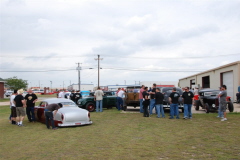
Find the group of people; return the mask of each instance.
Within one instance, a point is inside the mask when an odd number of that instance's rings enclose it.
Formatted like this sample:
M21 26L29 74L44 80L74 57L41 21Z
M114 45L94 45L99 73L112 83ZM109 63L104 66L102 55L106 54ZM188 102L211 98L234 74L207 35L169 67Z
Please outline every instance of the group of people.
M153 114L153 108L155 108L157 116L157 118L165 118L164 110L163 107L164 93L161 93L160 89L156 88L156 84L154 83L150 91L147 89L149 88L143 85L142 86L139 93L140 109L140 113L143 113L144 118L145 117L151 117L149 116ZM184 115L183 119L192 119L192 106L194 103L194 95L198 95L198 88L195 88L195 90L191 92L189 87L184 87L183 90L183 94L181 95L177 92L176 87L173 87L172 92L169 96L168 98L170 105L170 115L169 119L174 119L174 116L176 116L176 119L179 119L179 98L181 97L183 102L184 110ZM227 95L226 89L226 85L222 85L221 90L218 96L219 98L219 113L218 117L222 117L221 121L227 121L226 114L227 103L226 99Z
M22 89L18 90L14 90L14 91L10 98L10 106L11 112L10 117L11 123L15 125L15 124L19 126L23 126L23 121L26 115L26 113L29 121L34 123L36 121L34 113L34 109L35 103L38 99L38 97L31 91L33 90L29 90L27 95L24 98L23 94L24 90Z
M70 99L73 101L77 104L78 100L82 98L82 96L80 92L80 90L74 91L76 90L72 90L70 95ZM65 98L66 98L66 97L65 96Z

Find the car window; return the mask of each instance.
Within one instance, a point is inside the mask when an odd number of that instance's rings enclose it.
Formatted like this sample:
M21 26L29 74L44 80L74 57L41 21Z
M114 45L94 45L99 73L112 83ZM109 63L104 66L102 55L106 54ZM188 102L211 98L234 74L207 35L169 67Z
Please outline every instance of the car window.
M39 106L40 107L46 107L48 105L47 102L41 102Z
M217 91L213 91L209 92L204 92L204 96L216 96L220 93Z

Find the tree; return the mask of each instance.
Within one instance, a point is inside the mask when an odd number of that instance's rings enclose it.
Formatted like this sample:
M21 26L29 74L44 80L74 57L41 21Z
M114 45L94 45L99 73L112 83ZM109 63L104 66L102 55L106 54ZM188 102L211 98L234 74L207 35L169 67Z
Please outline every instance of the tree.
M6 83L11 90L18 89L26 89L28 84L27 81L27 80L18 79L15 75L13 78L10 78L6 79Z

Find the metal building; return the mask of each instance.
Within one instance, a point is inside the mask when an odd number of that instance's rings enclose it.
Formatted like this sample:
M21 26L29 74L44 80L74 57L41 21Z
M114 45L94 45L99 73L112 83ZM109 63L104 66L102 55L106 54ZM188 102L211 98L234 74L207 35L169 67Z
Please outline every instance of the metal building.
M181 87L189 86L192 88L196 86L200 88L205 88L218 89L222 85L226 85L227 87L227 93L235 102L236 98L236 94L240 85L240 61L238 61L228 64L209 70L193 75L183 78L179 79L179 83L178 86Z

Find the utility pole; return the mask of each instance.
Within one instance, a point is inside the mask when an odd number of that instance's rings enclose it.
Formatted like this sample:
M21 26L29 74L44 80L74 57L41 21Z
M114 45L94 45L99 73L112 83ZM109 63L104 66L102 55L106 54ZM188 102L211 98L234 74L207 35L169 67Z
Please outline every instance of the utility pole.
M79 63L75 63L78 64L78 65L76 69L77 71L78 69L78 87L79 89L77 90L80 90L81 86L80 74L80 70L81 70L80 64L83 64L81 63L77 62Z
M52 93L52 81L50 81L51 85L51 89L50 89Z
M99 86L100 75L100 62L99 61L104 59L99 57L101 56L99 54L97 59L96 57L95 60L98 60L98 88L100 85Z

